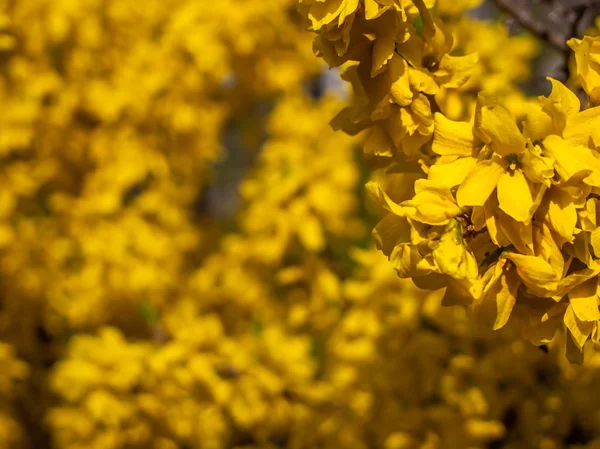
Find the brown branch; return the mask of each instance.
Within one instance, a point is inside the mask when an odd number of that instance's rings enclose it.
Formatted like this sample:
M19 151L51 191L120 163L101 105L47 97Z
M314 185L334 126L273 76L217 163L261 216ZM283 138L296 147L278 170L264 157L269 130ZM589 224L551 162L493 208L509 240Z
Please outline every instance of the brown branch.
M600 0L495 0L496 7L509 15L522 27L547 42L555 48L563 52L569 52L566 41L572 37L580 37L585 30L593 25L593 20L600 12Z
M581 37L587 29L593 26L595 17L600 16L600 0L495 0L495 4L499 10L504 12L519 26L546 42L560 53L560 74L553 75L558 79L566 79L568 75L568 60L571 52L566 43L571 37Z
M575 9L570 6L566 7L555 2L551 7L545 6L542 11L538 11L534 12L534 6L529 0L495 0L498 9L510 15L522 27L562 52L569 51L566 42L571 36L574 23L576 19ZM561 16L559 21L552 18L557 18ZM541 5L534 5L539 8Z

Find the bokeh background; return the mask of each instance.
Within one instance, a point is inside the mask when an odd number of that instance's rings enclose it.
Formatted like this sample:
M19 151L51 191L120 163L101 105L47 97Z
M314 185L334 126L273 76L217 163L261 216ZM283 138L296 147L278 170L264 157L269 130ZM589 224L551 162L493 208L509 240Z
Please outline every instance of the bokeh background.
M470 319L461 307L441 307L441 292L418 290L410 281L400 280L372 243L370 232L380 213L364 192L363 184L377 174L377 161L364 158L360 149L365 137L334 132L328 124L352 94L349 88L312 53L312 35L296 10L296 0L0 0L0 449L494 449L503 448L588 449L600 448L600 359L592 353L581 368L567 363L559 344L537 348L521 340L510 328L496 333ZM527 95L547 94L546 74L567 80L564 55L523 32L488 2L439 0L440 15L452 25L464 53L479 51L481 64L468 85L439 99L450 118L468 117L478 90L494 91L515 110Z

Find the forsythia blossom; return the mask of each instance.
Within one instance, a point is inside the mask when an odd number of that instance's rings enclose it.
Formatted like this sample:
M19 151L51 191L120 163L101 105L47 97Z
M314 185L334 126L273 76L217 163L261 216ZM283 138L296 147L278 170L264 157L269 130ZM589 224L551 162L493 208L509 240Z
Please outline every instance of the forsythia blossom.
M480 1L468 1L438 0L436 4L438 14L443 17L455 36L456 46L466 53L477 53L480 59L474 67L468 80L458 89L442 89L436 96L436 101L445 116L453 120L469 120L475 109L477 92L483 91L494 94L501 98L504 105L517 115L521 115L528 102L519 84L528 80L530 73L530 61L537 54L538 46L534 38L523 34L511 36L503 24L488 21L474 20L464 13L469 9L480 5Z
M443 23L421 1L384 4L367 1L299 2L316 32L315 49L331 67L346 63L345 78L353 84L356 103L336 117L333 124L351 133L368 128L365 155L387 158L388 173L415 170L412 160L418 159L424 175L414 182L412 194L397 195L391 182L370 182L368 187L380 204L388 213L374 229L375 240L401 277L412 277L418 285L428 288L446 287L444 304L466 304L474 314L497 330L510 323L520 328L525 337L539 345L550 342L563 322L568 330L566 351L570 361L581 361L585 341L598 342L599 299L597 294L600 248L597 241L596 198L600 184L600 157L597 153L600 109L593 107L582 110L578 97L559 82L552 79L552 94L524 104L517 117L492 94L507 94L493 89L478 95L471 122L453 121L444 114L444 108L434 112L432 94L442 101L468 80L476 60L474 56L452 56L453 40ZM596 57L600 52L598 38L568 41L575 52L579 80L594 105L598 99L599 78ZM450 16L455 9L441 3L441 10Z
M451 31L433 15L423 0L383 2L372 0L359 1L337 0L316 1L302 0L299 5L310 21L311 27L318 35L315 41L315 50L332 67L343 66L343 78L352 84L354 95L352 103L334 119L334 126L352 134L365 129L369 130L364 149L367 156L386 158L386 166L408 159L418 159L418 149L431 137L433 129L432 103L442 87L458 87L464 84L477 60L475 53L457 57L451 54L454 41Z
M309 99L295 94L279 104L267 128L271 138L263 148L254 175L242 184L241 191L249 206L242 219L245 230L257 237L256 257L280 259L290 247L289 241L296 239L309 251L321 251L325 248L328 237L351 237L360 233L362 224L355 219L354 213L358 207L354 191L359 175L354 163L355 154L353 148L356 140L340 133L332 132L327 125L328 119L340 104L331 97L321 101L319 108L311 107ZM296 120L302 125L289 126Z
M594 399L600 390L600 359L592 348L598 338L598 173L596 113L555 80L550 96L530 100L520 88L537 47L531 37L511 36L501 24L478 20L468 11L481 3L477 0L304 0L245 0L95 0L0 0L0 449L495 449L596 449L600 443L600 419ZM595 105L595 39L572 40L579 79ZM344 100L335 97L330 84L339 73L355 91ZM586 366L567 364L564 352L575 362L586 352ZM313 48L334 70L325 75ZM376 202L362 188L368 177ZM377 251L365 231L373 227ZM364 143L367 160L357 154Z
M22 424L17 417L18 401L23 401L24 391L23 386L29 375L29 370L27 365L15 356L15 349L10 345L0 342L0 365L3 369L0 373L0 449L20 449L28 447L28 441L27 434Z
M451 121L438 112L435 116L434 136L431 147L436 156L426 178L416 181L414 198L397 204L375 184L371 188L390 213L374 230L379 245L403 277L427 277L447 286L445 301L468 304L475 313L481 312L497 330L505 325L513 312L526 337L538 345L551 341L558 326L563 322L569 330L567 353L571 360L577 360L587 339L597 340L598 298L595 293L600 267L595 259L600 250L595 245L596 220L595 210L600 162L595 149L598 110L594 108L581 111L579 99L561 83L552 80L552 93L531 107L521 122L493 98L480 93L473 123Z

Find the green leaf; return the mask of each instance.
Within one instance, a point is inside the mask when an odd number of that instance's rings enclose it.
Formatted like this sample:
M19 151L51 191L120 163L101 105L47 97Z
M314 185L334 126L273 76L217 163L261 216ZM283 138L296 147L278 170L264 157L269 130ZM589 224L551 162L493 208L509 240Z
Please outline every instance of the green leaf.
M157 308L147 302L145 302L139 305L139 312L143 319L146 323L151 326L156 325L159 319L159 314Z
M264 325L263 322L255 318L251 322L251 327L252 333L256 334L255 335L260 337L262 334L264 329Z
M423 37L424 23L423 19L420 15L418 16L417 16L413 22L413 25L415 28L418 36Z

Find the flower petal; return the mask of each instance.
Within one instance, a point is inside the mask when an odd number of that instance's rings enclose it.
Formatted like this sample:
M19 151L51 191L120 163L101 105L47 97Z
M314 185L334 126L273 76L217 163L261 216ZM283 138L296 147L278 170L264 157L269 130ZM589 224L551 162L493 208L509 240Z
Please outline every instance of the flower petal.
M598 283L596 278L592 278L574 287L569 294L570 303L577 318L583 321L596 321L600 320L600 312L598 306L598 297L597 293Z
M567 123L567 118L579 112L581 105L579 100L573 92L560 82L550 77L546 77L552 84L552 93L547 97L538 97L541 103L544 111L552 117L553 123L561 134Z
M555 160L555 168L559 175L564 181L575 180L582 180L588 185L600 187L600 160L594 154L593 150L579 145L574 145L555 135L549 135L544 140L543 145L548 155Z
M520 153L525 149L526 142L517 125L515 119L509 111L504 107L497 103L493 97L489 97L483 94L479 94L475 116L475 131L480 138L485 142L491 145L492 149L497 153L504 156L511 154Z
M497 191L499 206L503 211L516 220L521 222L525 222L531 219L531 210L534 203L529 186L528 182L523 174L521 170L515 170L512 174L506 173L502 174L498 182Z
M547 190L541 205L536 212L536 218L547 224L549 228L555 232L567 242L571 242L575 231L575 227L577 223L577 212L570 195L565 191L556 187Z
M471 124L467 122L461 122L449 120L442 113L435 113L434 120L434 136L432 146L432 150L437 154L444 156L452 155L461 156L471 156L473 152L474 141L474 137Z
M458 190L456 195L458 205L462 207L467 206L483 206L486 201L490 196L496 187L500 178L504 173L504 168L494 160L485 160L477 163L465 178Z
M582 350L583 346L593 331L594 323L580 320L575 313L572 305L569 305L565 313L564 322L570 332L574 342L579 350Z
M460 158L453 162L446 164L433 165L429 168L428 179L439 185L452 189L462 183L469 172L476 164L476 159L472 157L463 157L465 158Z

